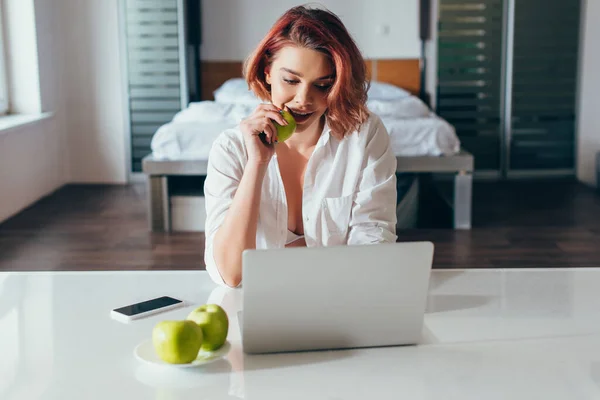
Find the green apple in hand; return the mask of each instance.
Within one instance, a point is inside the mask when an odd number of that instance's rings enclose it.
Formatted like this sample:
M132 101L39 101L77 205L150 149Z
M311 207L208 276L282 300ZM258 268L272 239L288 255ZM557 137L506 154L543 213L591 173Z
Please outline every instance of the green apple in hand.
M203 333L201 328L196 324L191 321L184 320L182 321L162 321L155 325L152 334L152 341L156 352L160 359L168 363L175 364L182 364L189 363L196 359L203 341Z
M279 112L288 123L288 125L281 125L275 121L273 121L277 131L278 142L281 143L288 139L295 132L296 126L296 122L294 118L288 110L284 109Z
M188 315L187 319L194 322L200 326L202 330L204 339L201 348L204 351L213 351L219 349L225 342L227 337L229 321L226 312L218 304L205 304L195 309Z

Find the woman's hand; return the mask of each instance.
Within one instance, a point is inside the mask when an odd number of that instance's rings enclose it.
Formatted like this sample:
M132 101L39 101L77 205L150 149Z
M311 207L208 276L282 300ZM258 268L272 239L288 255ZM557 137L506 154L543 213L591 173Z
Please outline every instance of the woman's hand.
M252 114L241 122L240 126L244 139L248 154L248 161L253 163L262 164L268 164L274 153L274 145L277 141L277 131L275 126L273 120L282 125L288 124L280 113L278 108L271 104L260 104ZM259 136L262 132L265 142L263 142Z

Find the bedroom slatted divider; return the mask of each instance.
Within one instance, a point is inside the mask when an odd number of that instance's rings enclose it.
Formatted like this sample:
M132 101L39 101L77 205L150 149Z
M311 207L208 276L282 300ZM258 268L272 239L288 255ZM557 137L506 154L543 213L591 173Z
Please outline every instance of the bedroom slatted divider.
M170 121L187 101L187 92L181 88L185 86L185 74L182 74L182 59L180 49L182 27L180 18L182 4L181 0L123 0L122 11L124 25L125 53L127 65L127 78L128 100L131 146L131 172L142 172L141 161L143 157L151 153L150 141L160 126Z
M438 0L438 77L436 111L456 127L463 146L475 156L475 174L505 177L552 175L575 175L575 125L581 0L448 0Z
M438 74L437 113L455 126L463 146L475 156L475 168L481 170L500 170L500 148L501 92L502 28L503 0L440 0L438 30Z
M528 0L515 2L512 100L509 161L509 176L535 171L539 173L550 172L575 173L575 126L580 13L580 0Z

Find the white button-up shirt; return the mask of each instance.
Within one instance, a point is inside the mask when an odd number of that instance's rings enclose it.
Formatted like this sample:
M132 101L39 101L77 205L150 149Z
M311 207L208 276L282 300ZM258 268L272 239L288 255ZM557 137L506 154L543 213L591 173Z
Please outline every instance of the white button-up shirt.
M308 247L321 246L367 244L396 241L396 158L390 146L390 138L379 116L371 113L369 119L357 130L339 140L330 134L330 128L326 124L306 167L303 190L302 211L305 241ZM205 262L208 273L216 283L225 285L213 257L213 240L232 202L247 162L247 153L242 133L238 127L224 131L214 142L209 155L204 191L207 216L205 226ZM288 214L286 195L276 153L271 160L263 180L256 238L256 249L281 248L286 245Z

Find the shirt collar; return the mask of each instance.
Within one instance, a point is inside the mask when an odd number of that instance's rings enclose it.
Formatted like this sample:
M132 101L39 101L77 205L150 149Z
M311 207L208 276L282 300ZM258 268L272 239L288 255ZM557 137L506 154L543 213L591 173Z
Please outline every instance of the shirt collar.
M331 135L331 129L328 123L328 117L326 113L325 115L325 121L322 133L317 144L318 147L322 141L322 145L326 145L330 139Z

